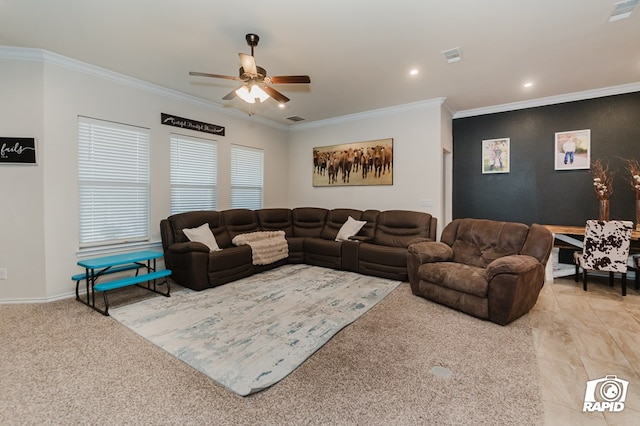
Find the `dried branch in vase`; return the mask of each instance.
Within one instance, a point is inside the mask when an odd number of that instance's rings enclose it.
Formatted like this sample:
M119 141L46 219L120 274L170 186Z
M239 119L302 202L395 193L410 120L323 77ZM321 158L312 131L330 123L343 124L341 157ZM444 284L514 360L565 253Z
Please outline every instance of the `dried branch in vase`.
M609 166L600 159L598 159L591 163L591 172L593 179L594 190L598 199L601 200L608 200L613 193L613 178L615 173L609 170Z
M635 192L637 197L640 195L640 164L638 160L632 159L625 159L626 167L630 174L630 183Z

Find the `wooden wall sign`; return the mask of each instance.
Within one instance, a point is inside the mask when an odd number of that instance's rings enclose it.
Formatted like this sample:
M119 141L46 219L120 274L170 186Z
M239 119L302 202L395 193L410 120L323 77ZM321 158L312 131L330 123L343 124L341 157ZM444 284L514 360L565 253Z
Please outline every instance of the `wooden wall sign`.
M161 123L167 125L203 132L224 136L225 136L225 127L184 118L169 114L161 113Z
M27 164L36 164L36 142L35 138L7 137L0 137L0 164L8 164L12 163Z

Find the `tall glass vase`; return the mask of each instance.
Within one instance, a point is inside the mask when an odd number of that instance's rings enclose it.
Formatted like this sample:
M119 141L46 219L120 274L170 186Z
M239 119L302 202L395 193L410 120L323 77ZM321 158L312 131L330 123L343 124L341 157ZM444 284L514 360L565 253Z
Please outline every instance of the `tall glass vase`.
M610 200L608 199L602 199L600 200L599 201L599 221L609 221L610 217Z
M635 210L636 216L636 225L635 227L636 231L640 231L640 192L636 191L636 202L635 207L636 205L636 212Z

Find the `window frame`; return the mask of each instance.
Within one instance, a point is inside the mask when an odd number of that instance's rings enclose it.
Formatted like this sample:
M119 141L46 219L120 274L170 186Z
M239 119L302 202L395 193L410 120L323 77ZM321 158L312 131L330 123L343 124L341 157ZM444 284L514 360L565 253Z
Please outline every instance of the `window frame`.
M77 173L78 185L78 242L80 251L88 251L95 248L145 242L149 242L151 237L150 226L151 185L150 176L150 129L139 126L92 118L78 115L78 169Z
M218 199L218 150L217 141L210 139L171 133L170 138L170 213L175 214L195 210L216 210ZM175 169L181 165L176 163L182 160L175 155L184 156L190 168ZM185 190L184 200L178 202L175 198L180 187ZM195 197L199 194L206 193L208 188L209 192L209 200L205 197ZM198 202L198 200L210 201L212 202ZM191 192L191 197L186 193Z
M264 204L264 150L262 149L233 144L231 145L230 166L231 198L231 208L246 208L254 210L263 208ZM252 201L252 197L247 195L247 191L259 190L259 201L257 196L253 198L254 204L248 203L248 201ZM250 161L251 159L255 160L259 160L259 164L255 163L237 163L241 160L245 160ZM250 172L237 175L239 166ZM254 171L257 166L259 171ZM242 189L245 193L239 193Z

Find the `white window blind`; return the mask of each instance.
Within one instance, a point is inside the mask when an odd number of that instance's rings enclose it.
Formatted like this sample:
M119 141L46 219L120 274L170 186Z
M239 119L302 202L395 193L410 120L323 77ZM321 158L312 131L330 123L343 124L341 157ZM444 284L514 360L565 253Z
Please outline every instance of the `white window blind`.
M170 162L171 176L171 214L195 210L216 210L217 200L216 188L217 184L217 146L213 141L173 134L170 138L171 158Z
M231 207L236 208L261 209L263 205L263 160L264 156L262 150L232 145L231 150Z
M149 195L150 189L149 166L149 129L92 119L80 116L78 120L79 132L78 165L80 246L84 247L149 240Z

